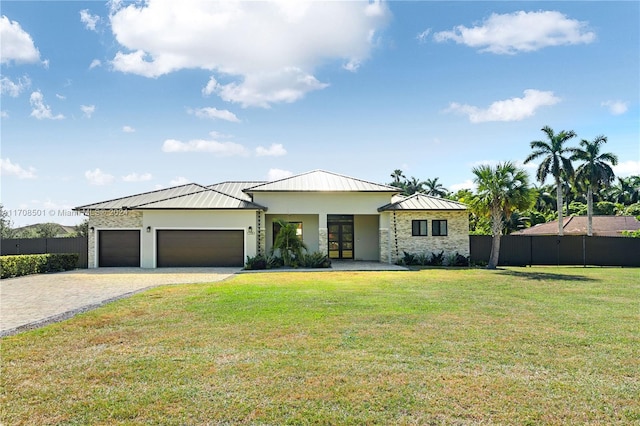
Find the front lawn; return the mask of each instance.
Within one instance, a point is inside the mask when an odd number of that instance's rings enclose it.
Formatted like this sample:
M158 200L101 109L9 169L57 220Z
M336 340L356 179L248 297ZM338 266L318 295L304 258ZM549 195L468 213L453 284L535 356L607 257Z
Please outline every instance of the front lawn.
M491 271L476 269L429 269L407 272L244 273L221 283L160 287L62 322L1 340L2 424L160 424L164 425L241 424L640 424L640 270L625 268L533 268Z

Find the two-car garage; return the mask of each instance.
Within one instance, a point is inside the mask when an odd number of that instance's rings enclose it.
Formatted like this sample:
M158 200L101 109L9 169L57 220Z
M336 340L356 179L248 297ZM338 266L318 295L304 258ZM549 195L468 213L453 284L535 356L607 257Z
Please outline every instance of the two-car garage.
M244 265L244 230L214 230L160 229L155 231L156 267L224 267L231 266L238 267ZM124 267L129 266L140 267L141 249L141 230L99 230L98 235L98 267Z

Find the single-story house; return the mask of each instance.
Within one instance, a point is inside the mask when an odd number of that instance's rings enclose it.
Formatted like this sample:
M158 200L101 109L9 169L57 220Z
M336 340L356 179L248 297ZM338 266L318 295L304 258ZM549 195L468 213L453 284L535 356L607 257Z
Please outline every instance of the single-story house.
M594 236L623 236L622 231L635 231L640 229L640 222L634 216L592 216L592 230ZM563 235L587 235L588 216L571 216L563 220ZM541 224L512 233L511 235L539 236L544 235L558 235L558 220L554 221Z
M365 260L393 263L403 256L403 251L414 253L446 252L469 256L468 214L466 205L454 201L418 194L406 197L396 188L321 170L317 170L269 182L258 181L224 182L207 186L189 184L81 206L74 208L89 217L88 263L90 268L105 266L138 266L144 268L188 266L242 266L247 256L270 253L277 227L273 225L278 219L297 224L299 236L311 252L321 252L333 259Z

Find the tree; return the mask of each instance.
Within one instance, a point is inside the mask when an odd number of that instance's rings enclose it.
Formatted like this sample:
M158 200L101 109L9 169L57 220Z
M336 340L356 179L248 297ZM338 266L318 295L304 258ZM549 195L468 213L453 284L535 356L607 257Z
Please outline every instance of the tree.
M592 237L593 197L593 191L598 190L603 187L608 187L615 178L614 172L611 166L617 164L618 160L616 155L611 153L600 153L601 145L607 142L606 136L600 135L590 142L584 139L581 140L580 145L583 148L577 148L571 160L578 160L584 162L576 169L576 180L587 186L587 214L588 218L587 229L587 235Z
M60 232L60 225L53 223L41 223L36 226L36 234L38 238L55 238Z
M80 237L88 237L89 231L89 219L85 219L84 221L79 224L75 226L74 227L74 232L75 236Z
M447 196L448 192L442 184L438 182L439 178L437 177L433 179L428 179L424 181L425 193L428 195L439 197L443 197Z
M4 239L15 238L15 231L13 228L13 223L10 218L10 213L4 209L3 205L0 203L0 238Z
M544 157L537 170L536 176L540 183L543 183L549 173L555 178L558 218L558 235L563 236L563 218L562 214L563 204L562 177L563 171L567 177L573 176L573 169L570 157L563 156L574 153L576 149L563 146L568 140L576 136L575 131L562 131L557 134L548 125L540 129L546 134L548 141L539 140L530 142L530 147L534 150L525 160L525 164L540 157Z
M302 256L302 249L307 250L306 246L297 234L297 224L286 222L282 220L277 220L276 222L280 228L275 238L272 249L272 254L275 250L279 250L285 266L291 266L294 259L299 260Z
M536 192L530 187L528 175L525 171L517 167L511 162L498 163L495 168L487 165L483 165L473 168L472 171L475 176L474 181L477 186L477 195L471 207L480 214L489 217L491 222L492 247L487 269L496 269L499 260L500 240L506 219L510 217L512 213L518 210L525 210L533 204Z
M412 194L420 192L420 193L424 192L424 182L423 182L416 178L412 176L411 178L406 180L405 183L404 194L407 195L412 195Z
M393 180L392 184L400 184L402 183L402 179L405 179L405 177L402 171L403 170L397 169L389 176L391 176Z

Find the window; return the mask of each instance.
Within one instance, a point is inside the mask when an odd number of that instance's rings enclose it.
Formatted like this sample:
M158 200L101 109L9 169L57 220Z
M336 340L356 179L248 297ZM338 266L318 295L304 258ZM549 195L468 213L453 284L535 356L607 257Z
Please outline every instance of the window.
M412 236L426 236L428 235L427 230L427 220L412 220Z
M302 233L303 227L302 222L288 222L288 223L296 225L297 229L296 230L296 234L300 240L303 240L303 231ZM281 228L280 224L276 222L273 222L273 240L275 241L276 237L278 234Z
M432 235L435 236L447 236L447 220L433 220L432 223Z

